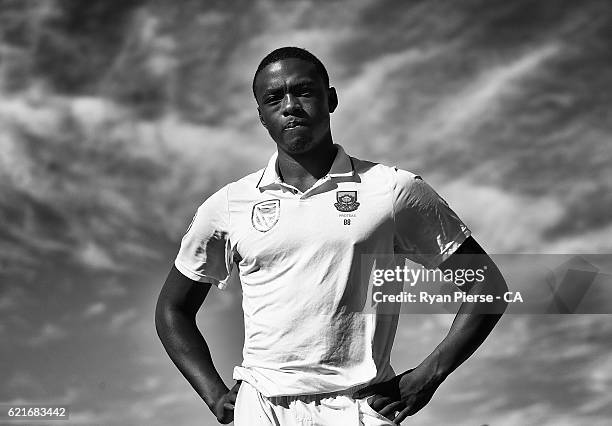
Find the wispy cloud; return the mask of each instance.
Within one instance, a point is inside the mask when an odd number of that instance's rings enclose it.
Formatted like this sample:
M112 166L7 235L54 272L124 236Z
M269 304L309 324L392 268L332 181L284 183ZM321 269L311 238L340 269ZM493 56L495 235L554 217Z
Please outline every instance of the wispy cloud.
M515 193L501 189L492 185L488 186L473 178L466 177L444 185L443 195L473 231L476 239L482 242L483 246L491 253L503 253L527 251L535 252L540 251L545 253L547 245L542 237L543 232L553 223L562 217L564 209L554 197L538 197ZM486 204L487 208L483 209Z
M323 60L339 93L340 106L332 116L333 137L353 155L400 166L422 174L450 203L489 252L611 251L610 176L609 75L609 4L589 0L578 5L519 2L403 2L397 1L281 2L268 0L244 5L191 3L180 10L166 2L143 2L137 10L112 7L106 16L82 16L67 38L60 19L49 25L44 18L70 13L53 5L46 10L16 5L10 17L37 11L36 28L29 37L9 37L1 30L0 99L0 275L0 312L7 315L0 332L11 343L0 361L15 371L0 388L2 393L26 402L52 388L80 407L71 414L75 424L193 424L217 424L199 399L174 369L154 335L152 316L155 296L197 205L222 185L262 167L275 147L258 121L250 84L258 60L275 47L294 44L310 49ZM540 424L544 425L607 424L610 401L609 329L607 316L574 316L567 318L505 317L478 353L448 379L429 406L410 420L412 424ZM239 287L229 293L211 292L198 318L224 377L230 378L233 363L240 361ZM402 317L393 355L395 368L413 367L441 340L453 316ZM84 61L52 58L53 51L70 58L84 46L101 46ZM34 372L44 352L55 375ZM58 373L79 377L77 386L57 383ZM126 356L107 356L109 345ZM43 44L13 46L9 56L6 45L31 42ZM99 27L110 15L114 25ZM17 354L23 343L32 350Z
M150 376L145 378L141 382L133 384L132 389L138 392L147 392L155 390L159 388L163 382L161 378L157 376Z
M24 370L19 369L12 372L6 377L3 388L13 397L12 402L25 401L23 398L32 394L41 395L44 391L44 385L34 374Z
M27 343L31 346L42 346L47 344L51 342L63 340L68 337L69 333L66 329L55 324L47 322L34 334L27 339Z
M94 317L100 315L106 311L108 306L104 303L100 302L96 302L88 306L83 313L83 317L88 318Z
M76 251L76 257L88 267L95 269L117 269L117 262L112 259L109 253L105 252L103 248L94 242L90 241L83 246L78 248Z
M128 308L128 309L112 315L108 324L108 328L111 333L115 333L119 332L132 322L138 317L138 312L136 308Z
M531 50L508 63L495 64L491 67L486 69L465 85L459 93L442 98L428 114L424 124L411 133L418 139L424 138L444 141L450 138L463 137L469 135L485 121L500 113L498 109L506 97L516 97L520 91L520 81L538 72L538 68L547 60L555 56L562 48L557 44L548 44Z

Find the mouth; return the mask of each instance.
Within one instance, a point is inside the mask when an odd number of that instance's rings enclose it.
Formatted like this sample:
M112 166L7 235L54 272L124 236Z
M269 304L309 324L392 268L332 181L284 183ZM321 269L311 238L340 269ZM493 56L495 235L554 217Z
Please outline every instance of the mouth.
M287 130L296 128L301 127L305 127L307 122L295 120L289 122L284 126L284 130Z

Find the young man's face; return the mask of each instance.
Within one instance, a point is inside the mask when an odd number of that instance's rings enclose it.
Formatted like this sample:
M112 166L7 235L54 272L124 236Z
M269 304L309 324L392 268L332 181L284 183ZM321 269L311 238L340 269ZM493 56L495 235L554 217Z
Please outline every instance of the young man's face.
M280 149L288 153L298 154L305 153L317 146L328 136L330 129L329 114L335 109L337 101L334 89L327 87L314 64L304 60L295 58L281 60L270 64L258 73L255 83L255 90L260 120Z

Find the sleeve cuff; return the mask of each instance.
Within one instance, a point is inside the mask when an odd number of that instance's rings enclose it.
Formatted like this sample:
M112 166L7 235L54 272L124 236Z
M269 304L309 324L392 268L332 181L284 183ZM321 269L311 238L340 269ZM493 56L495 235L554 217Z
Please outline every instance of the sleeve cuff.
M430 263L427 267L429 269L435 269L452 255L463 243L471 234L471 231L466 227L452 238L449 243L447 243L442 252L432 259Z
M177 260L175 260L174 264L177 270L185 276L190 279L194 281L205 283L209 283L214 285L221 290L227 289L229 276L223 280L218 280L218 279L208 275L196 273L183 265Z

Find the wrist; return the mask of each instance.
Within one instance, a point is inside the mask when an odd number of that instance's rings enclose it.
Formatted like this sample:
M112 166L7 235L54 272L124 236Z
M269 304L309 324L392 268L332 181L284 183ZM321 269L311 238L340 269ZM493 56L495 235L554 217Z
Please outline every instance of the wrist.
M445 363L438 349L435 349L433 353L424 360L417 368L426 371L430 381L438 385L442 383L448 376L452 371L449 365Z
M230 390L222 383L210 388L203 394L200 395L204 401L210 409L214 411L214 409L218 403Z

